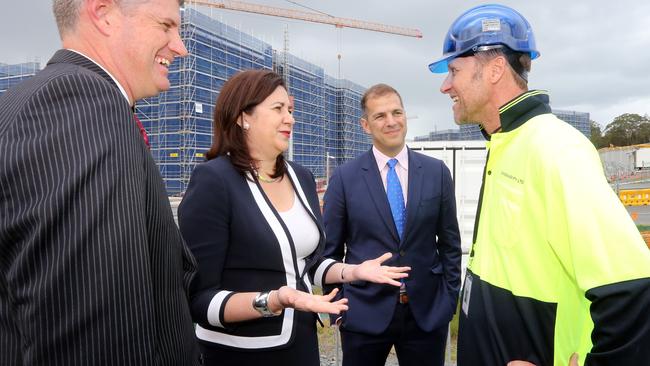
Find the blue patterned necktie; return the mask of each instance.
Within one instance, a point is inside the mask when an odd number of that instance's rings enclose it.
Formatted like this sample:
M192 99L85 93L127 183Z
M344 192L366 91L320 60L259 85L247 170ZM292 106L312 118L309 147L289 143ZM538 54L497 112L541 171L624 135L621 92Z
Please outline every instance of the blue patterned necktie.
M398 234L401 240L403 232L405 219L405 207L403 193L395 168L398 160L394 158L388 161L387 164L389 168L387 175L387 196L391 210L392 215L397 229Z

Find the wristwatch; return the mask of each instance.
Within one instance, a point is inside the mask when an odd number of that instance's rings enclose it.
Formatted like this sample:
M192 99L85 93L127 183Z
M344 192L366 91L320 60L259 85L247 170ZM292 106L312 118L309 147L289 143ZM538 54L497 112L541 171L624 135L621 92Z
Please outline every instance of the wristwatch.
M257 311L264 317L273 317L279 315L274 313L269 309L268 304L269 296L271 291L263 291L258 294L254 299L252 304L253 308Z

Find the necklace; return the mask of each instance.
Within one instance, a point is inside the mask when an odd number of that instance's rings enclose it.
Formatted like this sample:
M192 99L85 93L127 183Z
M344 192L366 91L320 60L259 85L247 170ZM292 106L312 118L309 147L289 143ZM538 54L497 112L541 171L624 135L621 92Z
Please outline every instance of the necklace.
M268 178L258 172L257 173L257 177L261 182L268 183L274 183L278 181L281 177L272 178Z

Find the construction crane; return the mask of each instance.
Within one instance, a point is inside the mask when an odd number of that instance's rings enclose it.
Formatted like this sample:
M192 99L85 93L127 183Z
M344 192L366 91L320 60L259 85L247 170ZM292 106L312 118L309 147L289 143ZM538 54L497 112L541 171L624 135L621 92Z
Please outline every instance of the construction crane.
M189 0L188 3L198 5L229 10L260 14L265 15L286 18L333 25L338 28L354 28L386 33L411 37L422 38L422 34L418 29L414 29L352 19L346 18L335 17L320 13L310 12L262 5L232 0L219 1L211 0Z

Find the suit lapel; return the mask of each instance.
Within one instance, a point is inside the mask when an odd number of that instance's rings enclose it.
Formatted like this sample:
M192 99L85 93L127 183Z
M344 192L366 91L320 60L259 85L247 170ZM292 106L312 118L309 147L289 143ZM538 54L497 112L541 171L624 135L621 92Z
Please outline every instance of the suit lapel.
M371 197L371 201L374 203L379 215L393 237L395 242L399 242L399 238L396 227L393 220L388 201L377 165L371 150L370 149L363 157L361 168L363 168L361 172Z
M423 181L422 166L417 154L408 149L409 164L408 175L408 188L407 197L408 197L406 209L407 213L405 226L403 234L403 243L408 236L410 227L412 226L416 216L420 200Z

